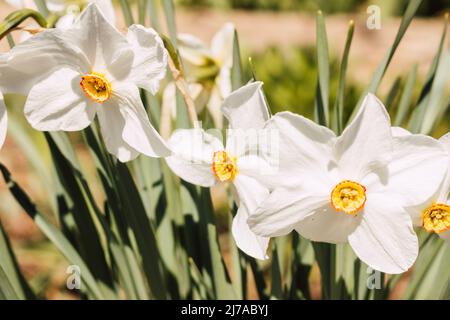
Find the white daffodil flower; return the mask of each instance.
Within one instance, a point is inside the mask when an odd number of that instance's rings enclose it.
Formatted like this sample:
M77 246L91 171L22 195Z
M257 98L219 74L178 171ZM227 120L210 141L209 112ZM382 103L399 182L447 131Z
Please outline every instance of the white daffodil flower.
M404 272L413 265L418 253L418 241L409 215L404 208L428 202L442 181L448 166L448 154L440 144L427 136L417 135L394 139L391 133L390 118L381 102L371 93L365 99L358 114L339 138L330 130L298 115L286 112L277 114L268 121L267 128L280 131L280 171L266 183L279 186L251 217L247 220L252 231L261 236L271 237L284 235L295 229L301 235L314 241L334 243L349 243L359 258L375 270L394 274Z
M190 79L187 79L191 82L205 82L212 81L206 87L210 94L209 100L207 101L206 105L213 119L215 125L218 129L223 127L223 116L220 107L225 97L230 94L232 89L231 82L231 70L233 62L233 42L235 29L232 23L226 23L212 38L210 48L199 39L189 34L181 34L178 36L179 44L179 51Z
M0 148L2 147L4 143L6 138L7 126L7 112L6 107L4 101L3 95L0 92Z
M113 4L111 0L89 0L91 1L83 0L76 1L60 0L46 0L47 9L51 12L61 16L54 27L64 29L71 27L84 7L90 3L95 3L108 21L114 26L116 23L116 18ZM27 8L37 10L34 0L5 0L8 4L17 9L22 9ZM32 36L32 34L28 32L23 32L21 38L20 37L21 42L26 40ZM34 29L40 28L38 24L34 23L29 26L29 28Z
M406 208L410 215L413 221L413 224L418 227L423 227L428 232L433 232L437 234L442 238L450 242L450 201L449 197L450 193L450 164L449 162L448 170L446 177L435 194L430 201L420 205ZM450 132L438 139L437 141L447 150L450 156ZM399 127L393 127L392 130L394 137L407 137L413 135L408 131Z
M108 151L124 162L133 159L140 153L153 157L170 155L170 151L158 133L150 123L145 109L140 98L139 88L143 88L155 94L166 71L167 53L159 36L154 30L138 25L131 26L126 36L118 32L103 16L95 4L90 4L72 27L66 30L53 29L47 30L14 47L6 57L0 56L0 88L3 92L28 94L24 109L27 120L35 129L43 131L75 131L85 129L98 115L101 131Z
M248 132L253 133L262 128L269 117L268 110L263 95L260 82L255 82L239 89L226 98L223 104L222 109L229 122L232 129L228 137L226 146L215 136L200 129L192 129L178 130L173 133L168 143L173 154L165 159L172 171L186 181L199 186L210 187L220 182L231 182L238 196L237 201L239 208L232 224L232 233L239 248L247 254L258 259L267 259L266 253L270 238L257 236L249 230L247 219L263 200L269 196L269 190L258 182L254 177L269 167L258 155L248 152L251 148L256 146L248 142Z

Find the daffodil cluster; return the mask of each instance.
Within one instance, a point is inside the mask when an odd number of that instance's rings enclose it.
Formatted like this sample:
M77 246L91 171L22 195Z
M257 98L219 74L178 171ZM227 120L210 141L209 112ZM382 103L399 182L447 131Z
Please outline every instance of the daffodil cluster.
M358 257L374 269L393 274L404 272L412 266L418 254L418 240L413 227L419 226L448 240L450 235L450 203L448 199L450 188L450 134L438 140L391 126L390 118L383 104L372 93L366 96L357 114L339 137L329 129L301 116L287 112L271 115L262 90L262 82L253 82L231 93L230 80L233 26L227 24L214 39L211 50L195 39L182 35L181 55L196 70L192 85L202 80L200 75L206 70L211 87L207 101L217 127L221 127L223 115L229 123L229 129L225 144L216 134L200 129L177 129L168 141L164 140L150 122L140 96L140 88L156 95L167 68L168 54L158 33L140 25L131 25L125 35L119 32L96 4L90 4L79 16L71 15L63 27L44 30L17 45L8 53L0 56L0 92L26 95L24 114L31 126L39 131L76 131L84 129L97 120L107 150L122 162L133 160L141 153L150 157L164 157L171 170L186 182L205 187L221 183L230 183L238 209L232 225L232 233L239 248L252 257L266 260L270 238L286 235L294 230L311 241L334 243L349 243ZM0 99L0 143L5 138L7 118L5 104ZM165 93L165 99L173 99L174 89ZM260 137L275 137L270 143Z

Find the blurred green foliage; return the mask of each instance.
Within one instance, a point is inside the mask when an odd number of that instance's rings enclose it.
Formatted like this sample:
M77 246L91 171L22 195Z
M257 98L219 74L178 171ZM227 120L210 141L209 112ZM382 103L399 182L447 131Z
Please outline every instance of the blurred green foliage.
M371 1L363 0L335 0L331 1L327 0L176 0L176 3L186 6L195 6L234 9L259 10L287 11L285 10L298 11L315 11L319 9L327 13L353 12L360 10L365 11L365 7L371 4L375 4L381 6L383 14L401 16L409 0L375 0ZM418 16L433 16L449 10L450 6L450 0L428 0L423 2L418 12Z
M271 48L266 50L263 54L252 56L252 63L254 70L252 71L248 63L245 64L245 71L247 75L251 75L254 71L256 79L264 82L264 90L273 113L286 110L295 112L310 118L314 116L314 104L316 95L317 67L315 49L296 48L289 50L282 50L275 48ZM335 59L331 59L330 64L330 105L333 105L336 98L339 76L339 62ZM346 109L351 109L355 106L362 91L354 83L348 83L346 88L345 103Z

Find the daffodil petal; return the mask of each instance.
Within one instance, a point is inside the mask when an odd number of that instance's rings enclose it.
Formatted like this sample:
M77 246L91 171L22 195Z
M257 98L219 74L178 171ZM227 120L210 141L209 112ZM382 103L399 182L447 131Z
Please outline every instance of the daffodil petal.
M326 127L320 126L310 120L298 115L288 112L281 112L272 117L267 123L265 128L270 131L269 134L274 135L269 154L274 160L279 159L279 168L275 177L271 177L263 182L272 187L289 187L297 185L304 185L306 189L322 190L321 192L329 193L337 182L330 178L334 165L332 161L332 147L336 138L334 133Z
M374 192L382 192L390 197L396 197L403 207L418 206L422 204L427 204L435 198L443 182L448 170L449 162L449 155L440 143L436 140L430 137L422 135L410 135L399 137L394 139L394 147L393 158L387 167L376 171L377 177L373 182L363 182L368 189Z
M266 200L262 202L257 210L249 216L248 223L251 229L255 234L266 237L272 237L285 235L291 232L295 227L299 223L307 217L315 213L318 209L323 207L329 201L328 197L324 195L320 196L295 188L288 189L280 188L272 192Z
M96 113L96 105L87 99L80 86L80 74L76 71L67 68L63 68L53 73L32 88L28 96L24 109L25 116L32 127L38 130L45 131L77 131L86 128L92 121Z
M12 6L18 9L28 8L33 9L37 9L33 0L6 0L7 3Z
M144 27L140 25L131 25L128 30L127 38L134 52L134 58L130 73L126 76L126 81L134 82L137 86L147 90L153 94L154 94L158 91L160 82L164 77L166 73L168 54L161 39L156 31L152 29Z
M267 253L267 249L269 244L270 238L257 236L256 234L251 231L247 222L249 216L255 211L259 204L263 202L269 195L269 190L253 179L242 174L238 174L234 182L239 198L239 208L236 215L233 220L232 227L232 233L237 246L248 255L258 259L264 260L268 258Z
M330 203L328 202L321 207L314 211L315 212L304 219L295 226L295 230L304 237L310 240L319 242L336 243L345 243L348 241L348 237L358 226L361 220L361 215L354 216L342 212L338 212L332 208Z
M334 153L335 157L338 162L341 174L345 176L345 179L358 181L375 168L384 166L389 162L392 157L393 143L389 116L381 101L376 98L373 94L368 94L365 98L357 115L344 131L342 135L337 139L334 149Z
M412 266L416 259L418 254L418 240L413 228L411 220L407 212L395 201L391 199L386 200L386 194L370 194L362 214L362 219L360 224L348 238L350 244L356 254L361 260L374 269L383 272L391 274L398 274L406 271Z
M122 133L123 140L132 148L150 157L163 157L169 155L170 151L165 142L151 124L140 97L138 88L135 85L127 83L113 83L113 97L102 105L105 108L118 108L125 122Z
M405 129L401 127L393 127L391 128L392 136L395 137L399 137L411 135L412 133L406 129Z
M184 180L193 184L208 187L214 185L216 181L212 167L212 163L214 152L223 150L224 147L221 141L214 136L200 129L180 129L175 131L169 139L168 144L173 154L165 158L168 165L174 173Z
M255 82L244 86L230 94L223 102L222 107L223 112L230 124L231 128L236 129L259 129L263 128L266 122L270 117L268 109L262 90L262 82Z
M80 73L90 73L90 64L85 54L76 46L64 40L63 31L56 29L50 29L44 31L17 45L8 53L0 55L0 90L4 93L14 93L27 95L34 84L38 83L60 68L69 68L77 71Z
M108 22L112 25L116 25L116 19L114 6L112 2L112 0L94 0L90 2L92 2L96 4Z
M66 6L66 1L64 0L47 0L46 3L47 4L47 8L52 12L63 12Z
M6 137L7 127L7 112L3 97L3 96L0 92L0 149L3 145Z
M121 113L120 106L113 104L104 104L99 108L97 113L100 125L100 127L103 139L108 152L116 156L119 161L124 162L130 161L136 158L140 153L127 144L122 137L125 125L125 120Z
M443 136L438 140L447 151L449 155L449 164L448 169L444 183L443 183L439 193L438 199L442 201L446 199L449 195L450 191L450 133L447 133L447 134Z
M87 58L93 71L103 73L109 72L115 79L121 79L127 74L133 63L134 59L134 53L126 37L119 32L114 26L110 24L95 3L91 3L87 7L76 20L71 28L63 31L64 38L65 42L76 46L82 50Z
M76 19L76 15L70 13L68 14L67 14L58 19L57 23L56 23L55 27L59 29L64 30L68 29L73 26L74 23Z

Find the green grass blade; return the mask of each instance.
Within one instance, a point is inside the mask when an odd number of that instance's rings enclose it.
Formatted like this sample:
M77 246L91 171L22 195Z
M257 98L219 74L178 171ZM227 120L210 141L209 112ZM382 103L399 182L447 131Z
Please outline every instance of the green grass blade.
M83 276L81 278L82 282L86 285L88 291L95 299L101 299L105 298L89 268L69 241L64 236L61 231L47 221L37 209L35 205L24 191L12 178L8 170L2 165L0 165L0 169L4 179L8 186L12 195L25 211L35 222L41 230L63 254L71 263L80 267Z
M149 13L151 25L157 32L160 32L160 24L158 12L158 0L147 0L148 4L147 5Z
M34 10L28 9L24 9L15 11L8 15L0 24L0 39L2 39L8 34L12 31L24 21L29 18L33 19L43 28L47 27L47 22L43 15L38 12Z
M324 17L322 11L318 11L317 15L316 26L317 57L318 69L318 74L316 98L316 115L318 122L322 125L329 126L329 87L330 69L328 51L328 41Z
M15 291L8 277L3 269L1 265L0 266L0 300L23 300L23 297L20 297Z
M345 101L344 102L345 94L345 85L347 72L348 60L349 54L354 32L354 22L352 19L349 24L346 41L341 63L339 77L339 85L334 107L334 125L335 129L338 134L342 132L343 128L343 120Z
M34 0L36 7L39 11L41 13L46 17L48 17L50 13L47 7L46 2L45 0Z
M373 93L375 94L394 55L404 35L423 0L410 0L404 14L399 28L393 43L375 72L367 89L360 98L356 107L351 115L350 119L353 119L357 113L361 104L367 93Z
M120 0L120 4L125 22L128 27L134 23L134 19L132 13L131 7L130 6L130 2L127 0Z
M164 13L165 13L167 27L169 32L169 37L175 48L177 48L177 32L175 16L175 10L173 0L162 0Z
M80 247L81 254L91 269L97 280L102 283L101 285L104 289L105 294L113 293L109 290L113 287L113 282L111 276L111 272L106 259L106 253L102 244L100 230L97 226L96 215L97 208L87 184L80 171L72 166L72 162L68 161L64 155L60 150L50 134L46 133L46 137L52 156L54 165L69 205L76 227L76 232L75 236Z
M236 29L234 33L233 44L233 62L231 70L231 77L232 91L236 90L242 86L243 82L242 67L242 63L240 51L239 40L238 35Z
M416 84L418 65L417 67L417 63L409 73L406 79L406 82L402 92L396 115L394 122L394 126L400 126L404 123L406 119L412 102L414 90L415 82Z
M161 259L154 230L145 210L145 208L139 195L139 191L136 186L127 166L121 163L116 163L115 170L117 170L118 180L121 184L117 185L121 201L124 206L123 210L127 213L126 218L135 235L140 254L142 258L143 266L153 296L158 299L164 299L168 298L164 274L164 270L161 264Z
M0 269L3 273L0 277L0 290L4 289L5 296L9 299L33 299L34 295L21 272L11 245L11 244L0 220Z
M430 110L429 106L431 106L433 112L432 116L435 116L436 105L431 104L433 99L433 103L437 103L436 99L439 99L442 89L441 87L444 81L444 89L448 71L448 65L443 74L442 67L445 67L446 61L446 56L442 53L447 32L448 18L448 14L445 17L445 22L439 45L430 67L416 107L412 115L410 123L410 130L415 133L422 132L424 125L430 127L429 119L434 119L429 117ZM437 76L439 72L439 81L436 82Z

